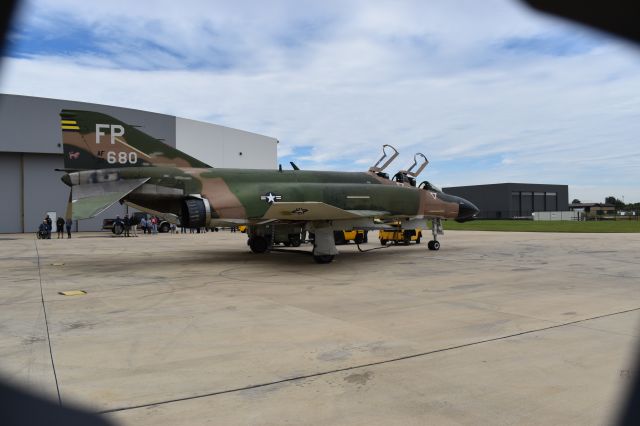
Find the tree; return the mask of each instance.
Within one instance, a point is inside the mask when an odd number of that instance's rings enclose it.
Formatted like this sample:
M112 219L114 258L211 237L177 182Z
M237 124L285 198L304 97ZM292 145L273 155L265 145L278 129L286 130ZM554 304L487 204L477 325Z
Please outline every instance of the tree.
M625 207L625 203L614 196L609 196L605 198L605 203L608 204L614 205L617 210L623 209Z
M578 199L573 199L571 203L572 204L579 204L582 202Z

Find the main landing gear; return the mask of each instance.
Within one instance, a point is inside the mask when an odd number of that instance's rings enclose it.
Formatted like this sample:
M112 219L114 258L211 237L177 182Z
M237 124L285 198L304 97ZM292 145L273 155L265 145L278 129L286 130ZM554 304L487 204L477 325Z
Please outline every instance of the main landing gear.
M264 253L268 251L269 247L269 241L263 236L256 235L249 237L248 244L251 250L255 253Z
M440 244L437 240L437 236L444 234L440 218L432 220L432 230L433 240L428 242L428 249L431 250L436 251L440 249Z
M319 264L324 264L331 263L334 259L335 255L315 255L314 253L313 257L315 262Z

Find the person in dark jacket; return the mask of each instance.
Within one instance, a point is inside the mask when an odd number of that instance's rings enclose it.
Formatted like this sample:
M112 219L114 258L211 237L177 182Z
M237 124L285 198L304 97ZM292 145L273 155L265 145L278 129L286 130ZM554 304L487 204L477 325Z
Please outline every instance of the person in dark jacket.
M38 232L38 237L41 239L47 239L49 235L49 227L45 218L42 223L39 225Z
M56 219L57 233L57 239L64 238L64 230L65 222L64 218L60 217Z
M131 220L130 219L128 215L129 214L126 214L123 220L124 230L124 236L126 237L130 237Z
M69 240L71 237L71 232L72 224L73 222L71 218L67 218L65 224L66 229L68 237Z
M45 222L46 222L48 228L48 232L47 239L50 239L52 230L52 220L48 214L47 214L45 218Z

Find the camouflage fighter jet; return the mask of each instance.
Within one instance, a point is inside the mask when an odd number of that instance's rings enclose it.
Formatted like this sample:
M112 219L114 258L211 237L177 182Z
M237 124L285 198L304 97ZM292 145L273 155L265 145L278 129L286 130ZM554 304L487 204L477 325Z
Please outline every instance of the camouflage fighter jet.
M330 263L338 253L334 241L333 231L351 229L382 229L392 222L401 222L404 228L423 227L431 219L433 239L427 246L432 250L439 250L438 234L442 234L442 219L469 220L477 215L478 209L469 201L445 193L425 181L417 187L415 178L429 162L423 154L416 154L413 165L407 170L401 170L391 180L383 170L399 155L395 148L385 144L382 158L366 172L339 172L327 171L226 169L214 168L111 116L91 111L62 110L60 114L64 154L65 175L61 179L70 187L69 210L73 219L84 219L96 216L118 201L190 227L206 227L243 224L248 226L249 246L254 253L269 252L274 233L301 228L315 234L313 256L317 263ZM420 158L421 165L415 170Z

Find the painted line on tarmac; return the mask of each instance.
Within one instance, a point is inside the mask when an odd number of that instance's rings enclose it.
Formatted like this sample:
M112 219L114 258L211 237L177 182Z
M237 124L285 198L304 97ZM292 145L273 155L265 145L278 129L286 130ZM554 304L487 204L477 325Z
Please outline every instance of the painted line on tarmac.
M53 373L54 378L55 382L58 401L58 405L62 406L62 403L58 380L53 356L52 351L51 341L49 329L48 319L46 309L43 292L42 279L41 266L40 257L38 249L37 239L34 240L37 258L37 265L39 277L39 281L41 297L41 301L44 315L45 325L47 335L47 339Z
M312 378L374 366L382 365L454 350L482 344L549 330L577 324L589 321L636 311L640 311L639 307L626 310L620 311L545 327L493 338L468 343L434 350L420 353L403 356L385 360L336 369L297 376L280 380L251 385L230 389L178 398L143 404L109 409L97 412L97 414L105 414L150 407L186 401L250 390L269 386Z

